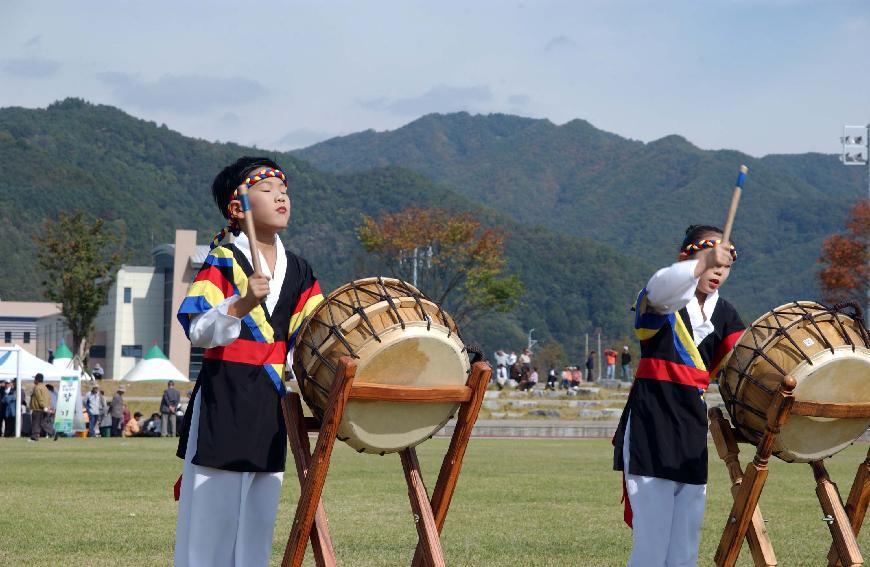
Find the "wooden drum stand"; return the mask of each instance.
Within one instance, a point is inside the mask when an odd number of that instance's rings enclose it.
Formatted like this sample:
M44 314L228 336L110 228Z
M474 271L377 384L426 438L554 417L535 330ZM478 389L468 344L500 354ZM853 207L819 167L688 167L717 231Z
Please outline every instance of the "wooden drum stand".
M734 502L714 560L717 567L731 567L735 565L745 537L756 566L774 567L777 562L758 504L768 473L768 463L776 436L790 415L839 418L856 417L870 417L870 403L821 403L804 401L796 402L792 394L797 382L791 376L785 376L767 412L766 431L757 446L755 457L744 473L738 460L739 452L737 441L749 443L724 417L720 409L712 408L709 412L711 433L720 457L725 463L731 479ZM828 556L828 566L858 567L863 565L863 560L856 538L861 528L870 500L870 450L858 470L845 507L836 486L829 477L822 460L810 462L817 483L816 492L831 533L833 543Z
M418 544L411 563L413 567L440 567L445 565L440 536L461 468L462 460L491 375L491 367L485 362L475 362L465 386L411 387L354 382L357 363L351 357L342 357L338 366L321 423L315 418L304 417L299 394L289 392L283 401L285 422L301 488L301 493L282 563L283 567L301 566L309 538L317 567L335 567L336 561L321 497L337 432L347 401L351 399L417 403L460 402L460 408L453 435L430 501L421 473L415 449L411 447L400 452L418 536ZM308 431L319 431L314 453L310 452Z

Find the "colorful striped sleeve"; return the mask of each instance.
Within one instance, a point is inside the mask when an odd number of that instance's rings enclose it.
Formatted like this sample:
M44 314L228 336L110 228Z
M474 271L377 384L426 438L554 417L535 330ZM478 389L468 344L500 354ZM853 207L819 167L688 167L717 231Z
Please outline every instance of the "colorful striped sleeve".
M304 260L300 258L300 291L291 318L288 332L290 349L294 346L297 334L303 322L315 309L324 299L318 282L309 264Z
M177 317L188 338L191 319L194 315L204 313L221 303L226 299L239 292L232 278L234 261L231 250L221 247L217 247L206 257L200 270L195 277L189 288L187 293L178 310Z
M645 341L650 339L662 329L666 323L673 323L674 314L660 314L653 311L649 306L647 298L647 291L645 287L639 294L635 306L635 334L640 341Z
M711 381L715 380L722 369L726 365L735 346L742 336L745 330L745 326L736 310L729 305L729 315L724 325L723 338L717 347L710 365L711 369L710 376Z

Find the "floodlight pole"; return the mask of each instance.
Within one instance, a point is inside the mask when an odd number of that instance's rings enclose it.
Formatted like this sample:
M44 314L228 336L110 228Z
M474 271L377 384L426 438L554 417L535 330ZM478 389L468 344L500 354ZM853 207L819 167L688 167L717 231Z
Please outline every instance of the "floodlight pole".
M860 127L844 125L841 141L844 149L840 160L846 165L864 165L867 167L868 199L870 199L870 124L863 126L862 143L854 144L852 136L848 135L850 128L855 129ZM862 152L857 155L863 156L863 160L861 159L855 160L850 158L851 154L848 150L861 147ZM869 286L866 293L867 307L868 312L870 312L870 288Z

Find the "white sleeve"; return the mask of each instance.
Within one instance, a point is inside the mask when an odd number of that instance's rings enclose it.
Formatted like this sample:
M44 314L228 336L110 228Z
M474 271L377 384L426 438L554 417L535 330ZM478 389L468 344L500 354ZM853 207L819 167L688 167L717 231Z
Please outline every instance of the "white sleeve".
M646 298L649 306L659 313L666 314L675 313L687 305L691 300L695 293L699 280L694 274L699 260L688 260L677 262L668 267L658 270L650 279L646 287L647 293Z
M239 337L241 328L241 319L228 314L228 307L241 297L234 295L206 312L192 316L189 329L190 344L195 347L208 348L227 345Z

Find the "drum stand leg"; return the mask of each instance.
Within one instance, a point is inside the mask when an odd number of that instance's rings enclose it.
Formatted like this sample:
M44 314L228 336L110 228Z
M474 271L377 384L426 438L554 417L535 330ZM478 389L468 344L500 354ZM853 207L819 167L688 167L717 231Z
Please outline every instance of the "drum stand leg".
M786 420L794 402L793 391L797 383L791 376L785 376L767 412L766 430L759 444L753 461L749 464L736 496L714 559L717 567L733 567L736 563L743 541L746 536L768 474L768 461L772 453L775 439Z
M356 370L356 363L349 357L341 358L329 395L314 452L309 461L310 467L305 475L296 512L281 567L299 567L303 560L308 540L311 535L318 510L323 511L320 500L329 464L337 433L351 389ZM329 543L324 512L322 524L318 520L317 535L313 545L316 551L318 545L324 551L323 541L319 538L325 535L325 543ZM327 549L331 551L331 544Z
M856 538L860 532L870 501L870 450L868 450L867 459L860 465L854 481L845 507L846 513L851 523L852 530ZM837 551L836 544L833 544L828 556L829 563L829 567L835 567L840 565L840 556Z
M425 510L427 507L432 515L436 531L434 535L436 542L443 528L450 503L457 484L465 452L484 397L485 391L491 376L491 367L482 361L473 365L471 374L466 384L471 390L470 400L461 404L450 445L443 461L430 503L424 501L420 507ZM436 567L443 564L443 554L440 563L436 563L437 559L427 542L430 537L430 532L423 534L421 530L428 527L418 524L418 532L421 536L411 564L414 567ZM401 454L411 491L411 479L408 475L408 465L416 464L416 454L412 449ZM421 497L427 496L424 487ZM440 556L440 540L437 548ZM414 498L412 494L412 508L414 505ZM422 477L418 486L422 487Z
M836 486L831 480L822 461L812 461L811 464L817 484L816 492L821 504L822 510L825 515L824 520L828 523L833 541L833 545L843 567L859 567L864 564L850 520L846 513Z
M731 425L724 417L720 408L709 409L710 427L711 433L719 456L726 464L732 484L732 497L736 498L743 480L744 473L739 461L739 449ZM746 539L756 567L775 567L777 562L773 547L766 529L760 507L756 506L751 518Z
M308 426L306 425L299 394L290 391L282 401L284 416L289 442L295 463L300 485L304 485L305 478L311 465L311 452L308 434ZM318 501L315 516L314 525L310 533L313 553L317 567L336 567L336 562L325 511L322 501Z

